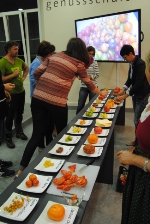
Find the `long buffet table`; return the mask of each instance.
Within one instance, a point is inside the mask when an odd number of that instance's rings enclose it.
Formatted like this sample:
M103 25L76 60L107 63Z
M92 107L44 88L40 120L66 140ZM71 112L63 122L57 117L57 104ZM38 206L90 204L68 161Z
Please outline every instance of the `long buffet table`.
M52 173L42 172L34 169L41 161L43 157L47 157L53 159L57 159L61 156L53 155L48 153L56 144L61 137L73 126L78 119L85 119L89 120L89 118L83 118L82 116L85 112L90 106L97 97L96 95L83 109L78 115L74 117L71 121L61 133L43 150L43 152L38 155L29 165L17 179L4 190L0 196L0 206L2 206L6 200L10 197L10 195L14 192L25 195L29 195L31 197L40 198L37 204L33 210L26 219L22 222L4 218L0 216L0 221L6 223L10 223L17 224L15 223L33 224L38 218L42 212L46 205L48 201L53 201L59 203L66 204L64 198L62 197L46 193L46 189L43 193L31 193L23 191L18 190L17 187L27 176L29 173L33 173L46 176L51 176L55 177L58 173ZM109 184L113 184L113 172L114 150L114 128L115 124L124 125L125 119L125 102L122 107L117 107L112 120L113 121L105 144L103 147L102 153L100 157L96 157L92 165L100 167L99 172L97 176L96 182ZM74 149L70 155L63 157L65 160L65 162L70 162L74 163L85 164L91 160L92 158L77 155L77 153L86 140L93 127L95 126L95 122L96 118L94 118L92 124L89 126L87 126L87 130L78 143L76 144ZM74 223L81 224L88 201L83 200L79 207L79 209L75 219ZM109 97L112 95L110 93ZM61 158L62 160L62 155Z

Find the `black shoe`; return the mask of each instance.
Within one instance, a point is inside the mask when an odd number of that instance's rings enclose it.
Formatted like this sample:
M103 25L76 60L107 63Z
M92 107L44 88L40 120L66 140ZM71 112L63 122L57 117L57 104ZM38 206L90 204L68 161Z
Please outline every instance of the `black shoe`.
M6 138L6 144L8 148L15 148L15 144L13 143L12 138Z
M0 177L2 177L6 178L7 177L11 177L15 175L15 171L13 170L9 170L5 168L0 168Z
M0 167L3 168L8 168L12 166L14 164L10 161L8 161L0 160Z
M16 134L16 138L21 138L23 140L27 140L28 139L26 135L22 132Z

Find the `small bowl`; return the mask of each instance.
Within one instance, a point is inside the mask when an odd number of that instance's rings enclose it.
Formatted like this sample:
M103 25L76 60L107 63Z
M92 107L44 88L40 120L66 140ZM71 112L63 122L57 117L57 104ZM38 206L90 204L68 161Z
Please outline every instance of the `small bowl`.
M83 199L85 195L85 188L77 186L73 187L69 192L67 191L63 191L62 192L61 191L62 195L66 201L68 205L73 206L79 206Z

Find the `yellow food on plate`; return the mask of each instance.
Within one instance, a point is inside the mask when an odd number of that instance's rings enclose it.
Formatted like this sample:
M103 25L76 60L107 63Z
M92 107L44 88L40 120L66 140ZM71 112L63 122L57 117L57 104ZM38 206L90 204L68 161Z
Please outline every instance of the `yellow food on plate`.
M112 121L111 121L107 119L101 119L103 120L99 119L96 119L96 126L104 127L108 127L112 125Z
M72 131L73 129L73 133L80 133L82 129L80 128L82 127L79 127L73 126Z
M106 113L100 113L100 117L103 118L107 118L108 117Z
M97 104L101 103L101 101L102 100L98 99L96 101Z
M89 108L90 111L95 112L96 110L96 108L92 106Z
M65 208L60 204L53 204L49 209L47 212L47 214L50 220L51 219L55 221L59 221L63 220L63 219L65 215Z
M47 168L51 166L54 166L54 163L51 162L51 160L46 160L43 165L44 165L45 168Z

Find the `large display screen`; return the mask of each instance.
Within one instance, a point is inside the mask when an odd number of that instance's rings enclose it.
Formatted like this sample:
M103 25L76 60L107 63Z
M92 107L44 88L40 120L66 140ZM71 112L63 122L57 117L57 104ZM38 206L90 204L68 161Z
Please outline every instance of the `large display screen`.
M120 55L120 51L121 47L125 44L129 44L133 46L136 55L141 55L141 9L136 9L138 10L126 11L93 17L76 20L75 21L76 32L76 36L80 38L85 42L86 46L92 46L96 49L95 58L96 61L113 62L123 62L124 60Z

